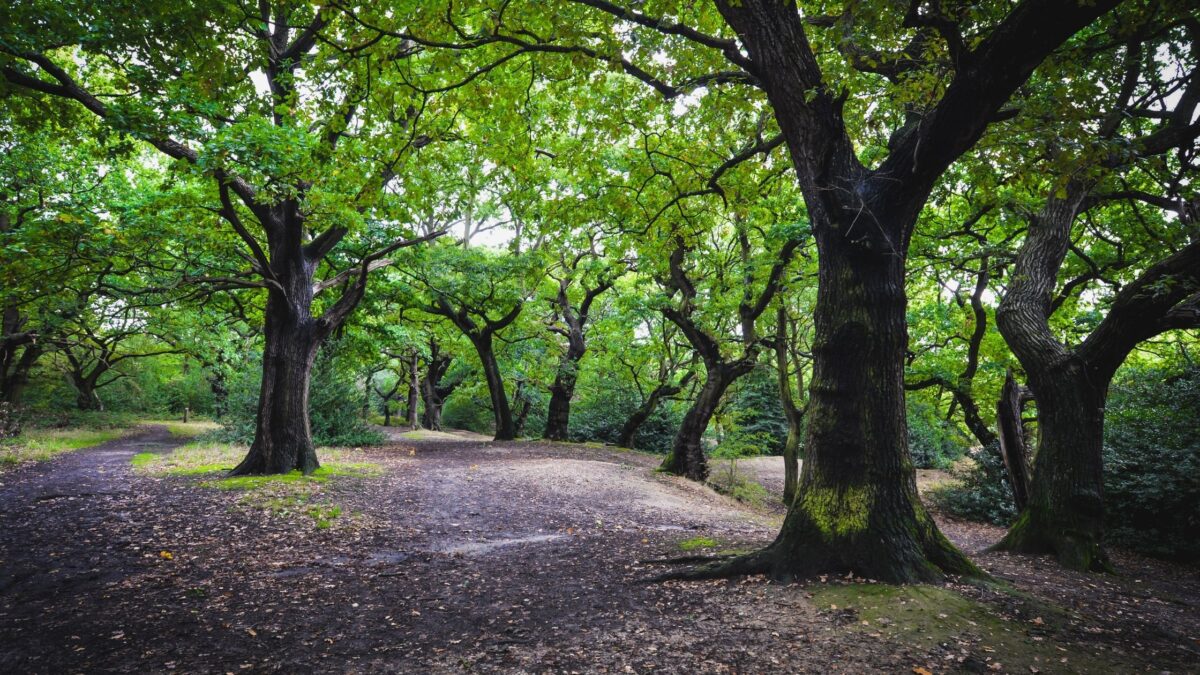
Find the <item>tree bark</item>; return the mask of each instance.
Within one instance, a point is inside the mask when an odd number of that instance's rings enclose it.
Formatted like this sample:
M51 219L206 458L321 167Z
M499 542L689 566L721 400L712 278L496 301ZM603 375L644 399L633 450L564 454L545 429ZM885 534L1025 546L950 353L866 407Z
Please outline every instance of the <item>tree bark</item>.
M550 388L551 395L548 408L546 424L543 437L549 440L565 441L570 437L568 432L570 405L577 379L579 363L586 351L582 330L571 329L568 349L560 358L554 382Z
M920 502L907 446L902 361L907 345L903 257L865 252L843 237L835 226L818 228L820 286L814 316L813 370L810 391L805 459L796 496L778 538L770 548L769 572L776 578L798 578L824 571L850 571L871 578L893 581L937 580L943 572L977 573L977 569L944 538Z
M300 250L290 257L277 249L273 256L277 268L276 277L288 281L286 294L274 289L269 292L265 316L263 366L254 438L248 453L230 475L278 474L298 470L308 475L320 467L311 435L309 411L309 387L311 371L318 349L329 331L324 322L313 318L310 313L312 298L312 273L316 263L308 263Z
M96 380L90 377L76 373L71 373L71 382L73 387L76 391L76 405L79 410L84 411L104 411L104 406L96 390Z
M1010 368L1007 373L997 406L997 422L999 445L1001 456L1007 471L1014 499L1014 504L1018 513L1028 505L1030 465L1024 428L1022 421L1023 399L1021 388L1017 383Z
M1026 502L1016 522L996 548L1031 553L1055 553L1062 564L1073 569L1099 571L1112 570L1101 544L1104 517L1102 460L1104 409L1111 374L1100 372L1074 359L1068 359L1040 372L1027 374L1038 403L1038 446L1034 471Z
M491 333L478 336L471 336L472 343L475 347L481 363L489 393L492 407L495 426L494 440L499 441L515 440L517 433L516 428L501 374L494 352Z

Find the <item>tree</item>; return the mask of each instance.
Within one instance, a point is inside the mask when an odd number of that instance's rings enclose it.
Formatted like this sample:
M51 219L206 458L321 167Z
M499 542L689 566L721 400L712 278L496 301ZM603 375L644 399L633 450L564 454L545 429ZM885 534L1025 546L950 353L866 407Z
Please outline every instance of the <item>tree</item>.
M464 249L448 247L439 247L432 250L420 265L404 270L408 285L404 293L411 305L428 314L444 318L457 328L474 346L488 388L495 424L495 440L512 440L516 438L516 426L496 353L495 341L498 334L516 321L536 287L533 281L541 264L536 253L503 255L478 248Z
M362 297L369 274L398 249L437 237L442 231L414 234L395 220L405 215L388 192L415 152L435 139L418 131L418 121L429 105L431 96L389 79L383 65L422 58L416 45L359 32L345 14L325 8L260 5L257 10L225 3L196 2L129 6L26 6L11 16L0 38L0 72L11 89L73 102L100 118L108 129L140 139L203 177L211 187L204 206L235 231L245 247L240 254L250 269L226 277L201 279L224 288L253 288L266 290L263 372L254 442L234 474L312 472L318 465L308 421L307 385L319 345L344 322ZM349 234L358 232L353 260L333 270L331 255ZM340 289L339 297L316 314L313 300L330 289ZM79 68L72 62L72 54L86 54L88 68ZM263 91L258 91L247 73L262 74Z
M1029 216L1026 235L1016 259L1015 272L997 311L997 325L1024 369L1038 409L1038 441L1027 501L1015 524L996 548L1028 552L1053 552L1065 566L1082 570L1110 569L1103 547L1103 427L1108 388L1116 371L1136 345L1167 331L1200 327L1200 247L1196 217L1199 199L1188 177L1194 175L1200 125L1194 122L1200 103L1200 21L1167 13L1147 16L1128 36L1117 70L1122 85L1082 131L1093 140L1093 147L1074 153L1065 149L1053 158L1068 170L1047 187L1041 208ZM1055 309L1066 301L1083 302L1073 295L1097 279L1110 288L1106 309L1085 327L1073 345L1050 325ZM1084 273L1066 282L1058 303L1054 292L1068 252L1086 265ZM1160 225L1135 258L1129 250L1139 243L1135 228L1122 224L1122 219L1149 229L1156 220ZM1075 226L1085 213L1092 227L1077 234ZM1117 242L1115 257L1104 252ZM1097 67L1114 67L1106 60Z
M698 49L723 56L736 70L707 74L709 83L747 83L763 90L789 151L818 248L819 281L804 467L799 492L777 540L766 550L685 574L707 576L763 571L781 579L846 568L888 582L936 579L945 573L977 573L976 568L943 537L917 498L913 470L905 445L903 367L907 338L905 308L905 259L917 218L935 184L950 165L969 150L995 120L1014 115L1000 109L1051 52L1117 4L1117 0L1081 4L1068 0L1026 0L1009 9L993 8L974 18L913 2L900 17L892 7L864 7L829 20L801 14L794 3L769 0L717 0L717 11L738 39L704 32L716 25L704 9L677 9L684 17L651 15L602 0L577 0L627 25L633 34L659 33L654 49L667 44L687 54L687 64L710 64L706 57L689 55ZM888 138L846 113L850 94L898 102L880 121L896 126ZM820 59L808 34L811 26L837 28L838 37ZM666 95L679 94L642 67L642 80ZM862 78L855 71L868 70L891 80ZM891 54L865 44L896 46Z
M567 348L560 356L553 383L550 387L551 394L543 437L549 440L568 441L570 404L574 391L580 362L587 351L585 332L592 306L597 297L612 287L615 281L614 274L605 268L588 275L583 263L592 257L592 251L578 253L568 261L562 260L563 276L557 279L558 287L553 303L556 322L551 325L550 330L563 336L567 341ZM573 283L583 294L577 305L573 307L569 292Z

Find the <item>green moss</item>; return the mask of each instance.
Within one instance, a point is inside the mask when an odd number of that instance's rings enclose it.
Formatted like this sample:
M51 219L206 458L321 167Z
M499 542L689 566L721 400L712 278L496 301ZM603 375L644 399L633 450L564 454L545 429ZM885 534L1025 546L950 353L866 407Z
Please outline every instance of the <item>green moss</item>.
M1068 612L1026 595L1012 594L1022 600L1020 613L1010 616L998 608L966 597L948 588L921 585L841 584L810 586L813 603L823 611L852 612L853 622L846 625L846 630L897 643L918 651L931 651L942 645L954 645L969 652L972 658L990 664L1001 663L1003 672L1052 672L1058 669L1068 669L1073 672L1134 672L1144 664L1120 659L1116 654L1094 655L1083 646L1066 641L1066 634L1061 631L1075 619Z
M849 486L839 489L808 487L801 497L801 503L812 522L827 540L847 537L867 530L873 502L869 488L865 486Z
M380 471L377 465L366 463L329 463L319 468L309 475L305 475L298 470L285 474L259 475L226 477L202 482L201 486L227 490L252 490L272 485L306 483L322 483L336 477L345 477L362 478L380 475ZM181 470L173 470L169 473L205 473L200 470L207 467L187 467Z
M685 552L697 550L703 548L713 548L720 545L718 541L709 537L697 536L679 542L678 547Z

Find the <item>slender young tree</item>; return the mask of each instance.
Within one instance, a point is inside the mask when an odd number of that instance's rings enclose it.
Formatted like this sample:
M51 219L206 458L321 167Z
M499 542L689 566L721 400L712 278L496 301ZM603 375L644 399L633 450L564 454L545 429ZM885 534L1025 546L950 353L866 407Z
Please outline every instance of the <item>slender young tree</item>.
M553 383L550 387L550 397L543 439L564 441L569 439L568 431L571 400L574 394L580 363L587 351L585 331L593 304L600 295L611 288L615 282L615 276L608 270L602 270L590 281L581 263L590 256L591 252L583 252L562 263L564 275L558 279L558 287L553 302L556 321L549 328L567 340L566 350L560 356ZM583 294L574 307L569 293L575 281Z

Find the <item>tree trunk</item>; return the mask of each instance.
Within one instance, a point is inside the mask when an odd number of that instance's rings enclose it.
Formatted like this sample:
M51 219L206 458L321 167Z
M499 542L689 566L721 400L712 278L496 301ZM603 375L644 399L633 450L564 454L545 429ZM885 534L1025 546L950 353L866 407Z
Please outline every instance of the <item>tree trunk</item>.
M418 412L420 381L418 356L414 354L409 361L409 377L407 403L408 408L407 413L407 423L410 428L415 430L420 428Z
M76 401L77 408L82 411L104 411L103 402L99 397L95 387L96 381L92 378L72 373L71 378L72 384L76 391L77 396Z
M753 369L753 362L739 361L735 362L706 364L706 377L697 397L685 415L673 442L672 449L661 465L661 470L701 482L707 479L709 472L703 445L703 435L727 388L739 377Z
M569 439L568 429L570 405L577 379L579 363L585 352L582 348L576 351L572 345L560 360L554 382L550 389L551 394L543 438L550 440L564 441Z
M43 352L39 344L28 343L22 347L5 345L0 355L0 398L0 402L6 402L15 406L19 404L29 380L29 374L34 364Z
M494 440L498 441L515 440L516 436L516 430L503 381L494 352L490 334L471 338L479 357L487 385L492 406L495 425L495 431Z
M532 406L532 401L524 390L524 382L519 382L515 398L518 406L517 413L514 422L514 435L519 436L522 434L529 414Z
M307 278L293 284L293 303L273 289L268 297L264 330L263 371L256 420L255 437L247 455L230 475L283 474L297 469L308 475L320 467L311 435L309 415L309 385L312 366L323 337L322 330L307 312L311 302L311 272Z
M797 495L776 541L751 562L777 579L793 579L823 572L849 572L889 582L913 582L939 579L943 573L979 573L975 566L945 539L919 500L907 445L903 372L907 336L903 257L866 251L832 227L818 228L819 293L814 313L815 332L805 454Z
M390 423L391 414L390 405L390 401L384 399L383 403L382 410L384 417L384 426L387 427L391 426Z
M786 308L781 302L777 309L777 326L775 342L776 364L781 403L788 428L787 436L783 450L785 477L782 497L784 504L790 506L794 500L798 483L799 465L799 454L803 421L805 410L795 403L791 383L789 349L794 338L790 333ZM797 377L800 391L804 391L803 369L797 363Z
M1062 564L1075 570L1112 571L1101 544L1104 518L1102 457L1104 410L1111 373L1087 367L1078 359L1067 359L1047 368L1028 373L1030 386L1038 403L1038 445L1026 506L1005 537L995 548L1028 553L1054 553Z
M435 384L430 382L428 376L421 381L421 393L423 408L421 422L424 427L431 430L440 431L442 427L441 421L443 401L437 394Z

